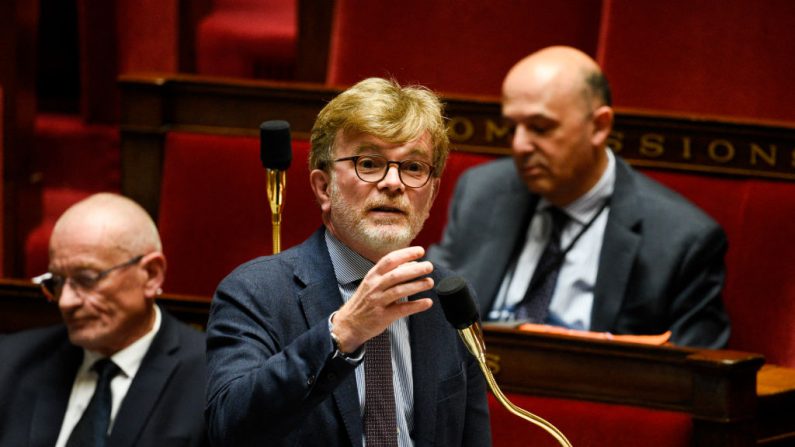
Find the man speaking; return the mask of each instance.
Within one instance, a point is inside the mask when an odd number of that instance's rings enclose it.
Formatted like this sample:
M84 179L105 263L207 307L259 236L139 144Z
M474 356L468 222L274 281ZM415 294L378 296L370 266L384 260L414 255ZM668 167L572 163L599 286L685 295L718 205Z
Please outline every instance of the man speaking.
M324 225L302 244L274 256L255 259L239 267L221 282L214 296L208 328L208 358L209 376L207 416L211 440L215 445L320 446L487 446L491 443L484 381L477 366L445 319L432 286L448 273L423 260L424 249L409 246L425 221L438 190L449 144L438 98L423 87L402 87L391 81L370 78L355 85L332 100L319 114L311 134L310 183L321 209Z

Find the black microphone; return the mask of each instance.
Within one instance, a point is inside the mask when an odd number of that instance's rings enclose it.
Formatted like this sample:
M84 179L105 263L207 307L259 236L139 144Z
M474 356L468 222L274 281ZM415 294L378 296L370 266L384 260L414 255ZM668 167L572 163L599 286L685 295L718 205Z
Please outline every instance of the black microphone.
M470 353L480 362L485 362L485 345L479 320L478 311L465 280L459 276L449 276L442 279L436 288L446 318L454 328L458 330L459 334Z
M555 426L543 419L515 405L503 394L486 363L485 350L485 344L479 319L478 311L465 280L458 276L450 276L441 280L436 289L446 318L458 332L468 350L477 360L489 388L500 403L511 413L543 429L553 437L561 446L571 447L570 443L563 434Z
M279 120L264 121L260 126L260 156L263 167L267 169L283 171L288 169L292 160L292 152L291 145L290 126L287 121Z
M279 253L281 248L280 237L281 215L283 207L283 196L286 185L286 171L289 167L292 160L292 155L290 131L290 126L288 122L281 120L264 121L260 126L260 156L263 167L267 169L267 192L272 215L273 254Z

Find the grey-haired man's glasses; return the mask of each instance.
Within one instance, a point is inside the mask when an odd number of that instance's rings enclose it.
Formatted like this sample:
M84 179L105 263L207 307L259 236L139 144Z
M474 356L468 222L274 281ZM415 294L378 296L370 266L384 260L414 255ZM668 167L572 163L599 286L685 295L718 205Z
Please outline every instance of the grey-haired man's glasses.
M47 298L51 301L57 301L61 296L65 283L70 282L72 287L78 294L88 292L94 289L102 279L108 276L111 272L128 267L132 266L140 262L144 255L138 255L122 263L99 272L94 272L90 270L82 270L73 275L66 276L54 274L51 272L47 272L32 279L33 282L40 285Z
M406 187L413 188L419 188L425 185L429 180L434 167L426 162L411 159L400 161L389 160L383 156L374 154L372 155L360 155L335 159L333 162L352 161L358 178L364 182L373 183L378 183L386 177L390 165L395 164L398 168L398 174L401 181Z

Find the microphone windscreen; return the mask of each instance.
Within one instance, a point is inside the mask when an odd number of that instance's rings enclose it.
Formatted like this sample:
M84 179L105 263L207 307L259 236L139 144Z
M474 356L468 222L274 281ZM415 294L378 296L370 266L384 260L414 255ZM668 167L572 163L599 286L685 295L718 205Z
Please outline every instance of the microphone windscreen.
M262 164L264 168L284 171L288 169L291 163L292 157L290 130L290 126L287 121L279 120L264 121L260 126L260 153Z
M450 276L441 280L436 289L438 295L446 318L456 329L464 329L476 323L478 319L478 311L465 280L459 276Z

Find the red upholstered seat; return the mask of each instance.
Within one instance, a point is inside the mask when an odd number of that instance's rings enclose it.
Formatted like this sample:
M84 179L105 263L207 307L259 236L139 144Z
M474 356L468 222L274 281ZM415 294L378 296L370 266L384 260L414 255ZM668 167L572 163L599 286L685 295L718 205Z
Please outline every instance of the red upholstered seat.
M201 74L254 78L285 79L292 78L296 60L297 28L296 0L214 0L214 10L200 22L196 35L197 72Z
M504 74L517 60L533 51L552 44L569 44L595 55L601 0L575 0L560 2L513 0L496 3L473 0L461 0L453 2L430 2L419 0L408 0L397 2L374 2L351 0L337 0L331 43L328 78L329 84L352 84L368 76L394 77L404 83L417 82L439 91L477 94L498 95Z
M792 236L795 232L795 183L759 180L751 180L747 186L748 201L744 204L742 232L734 235L733 244L742 255L734 258L733 280L731 284L731 295L725 298L733 320L733 331L729 346L734 349L764 354L768 363L791 367L795 367L795 240ZM730 207L739 206L732 200L724 206Z
M266 175L259 158L259 142L257 138L224 136L171 132L167 137L158 222L169 266L164 289L170 292L195 294L210 296L221 279L238 265L254 257L272 254L271 215L266 193ZM299 243L321 225L319 209L310 190L306 162L308 151L308 141L295 141L293 145L293 162L287 173L288 180L285 192L281 242L283 250Z
M508 394L508 398L516 405L546 420L559 429L575 447L667 447L690 446L692 435L692 419L688 414L593 402L551 398L514 394ZM497 447L555 447L559 445L555 439L544 430L508 412L490 393L489 404L493 445Z

